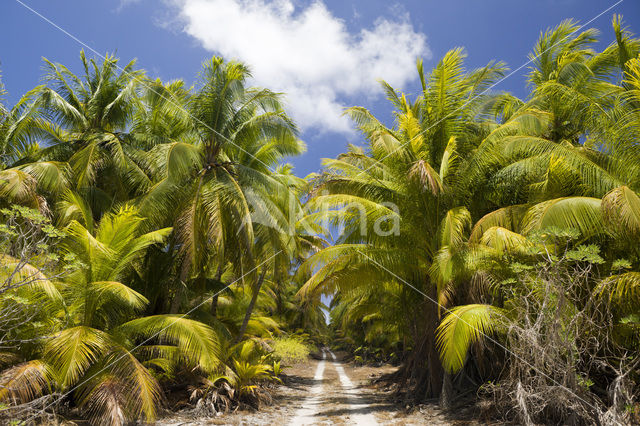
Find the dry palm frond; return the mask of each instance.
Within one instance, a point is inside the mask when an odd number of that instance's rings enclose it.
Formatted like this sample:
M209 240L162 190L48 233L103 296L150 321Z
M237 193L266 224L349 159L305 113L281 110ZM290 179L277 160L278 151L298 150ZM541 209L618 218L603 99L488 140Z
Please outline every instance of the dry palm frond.
M44 362L40 360L34 360L18 364L4 371L0 376L0 401L7 401L14 404L27 403L44 394L51 391L54 380L49 366Z

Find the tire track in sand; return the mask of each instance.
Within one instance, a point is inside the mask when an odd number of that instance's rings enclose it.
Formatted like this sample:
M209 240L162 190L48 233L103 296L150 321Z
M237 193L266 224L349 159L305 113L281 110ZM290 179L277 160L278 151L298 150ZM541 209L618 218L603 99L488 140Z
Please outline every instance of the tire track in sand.
M369 406L358 393L358 389L348 377L342 365L337 362L335 354L331 351L322 349L322 359L318 364L314 377L315 384L313 386L308 397L304 401L302 407L298 409L295 416L289 421L289 425L299 426L300 425L309 425L323 422L322 415L323 409L328 408L327 393L322 396L323 386L323 379L325 368L325 364L328 352L332 359L331 364L337 373L344 393L349 401L349 418L351 423L364 426L376 425L378 424L375 417L372 413L368 412Z
M345 372L343 366L336 362L336 357L333 352L329 350L329 353L333 360L332 364L339 376L341 384L350 401L350 411L351 409L350 419L357 425L369 426L378 424L375 417L372 413L368 412L369 404L364 401L360 395L356 386L354 385Z
M323 349L322 354L322 359L318 364L314 377L314 384L310 392L310 396L305 399L301 408L297 411L295 417L288 423L291 425L310 425L317 421L316 415L320 410L323 401L320 397L323 387L323 382L322 384L325 366L326 353Z

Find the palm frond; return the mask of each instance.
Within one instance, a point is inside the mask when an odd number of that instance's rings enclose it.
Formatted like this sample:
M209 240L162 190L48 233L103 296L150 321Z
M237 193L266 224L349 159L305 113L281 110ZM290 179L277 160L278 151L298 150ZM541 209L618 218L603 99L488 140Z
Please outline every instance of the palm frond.
M14 404L27 403L44 394L51 391L54 383L54 375L51 373L50 368L46 363L40 360L33 360L18 364L4 371L0 375L0 401L10 402Z
M603 296L618 305L634 307L640 306L640 272L628 272L621 274L611 276L601 282L594 290L594 295Z
M45 345L44 358L51 366L59 383L64 387L73 386L89 368L105 355L109 353L113 343L110 336L105 332L85 326L76 326L61 331L48 340Z
M636 193L626 186L622 186L613 190L603 197L602 201L603 217L606 224L613 232L622 237L637 238L640 234L640 198Z
M455 373L463 367L471 344L481 341L486 336L492 334L498 325L498 321L502 314L499 308L490 305L471 304L452 308L438 327L437 334L437 341L443 366L449 373Z
M200 322L175 315L156 315L132 320L119 326L117 330L126 335L138 336L145 339L149 338L176 345L186 359L206 372L214 372L220 363L219 359L220 345L217 335L212 328Z
M545 201L535 205L528 210L523 220L523 227L522 231L525 235L535 230L542 230L553 227L563 229L572 229L578 231L586 238L596 235L601 235L605 232L603 223L600 199L587 197L566 197Z

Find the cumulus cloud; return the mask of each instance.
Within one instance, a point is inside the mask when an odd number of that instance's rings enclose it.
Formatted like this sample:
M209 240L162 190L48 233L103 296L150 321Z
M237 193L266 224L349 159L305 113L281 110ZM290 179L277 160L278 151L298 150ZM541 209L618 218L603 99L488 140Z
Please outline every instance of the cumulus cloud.
M416 76L414 64L417 56L430 57L425 35L416 31L406 15L390 19L379 17L370 28L364 28L356 33L351 33L344 22L332 14L320 0L303 7L296 7L291 0L173 0L184 31L199 41L203 47L224 57L242 60L251 67L255 83L273 90L285 92L291 113L303 129L313 128L350 133L352 126L342 113L348 98L355 95L377 96L381 93L377 79L381 78L400 88Z

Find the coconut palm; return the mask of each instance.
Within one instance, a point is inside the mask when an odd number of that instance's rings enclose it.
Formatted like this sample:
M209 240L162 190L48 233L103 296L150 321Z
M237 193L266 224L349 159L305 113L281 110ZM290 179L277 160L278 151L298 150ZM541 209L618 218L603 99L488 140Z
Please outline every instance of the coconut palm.
M135 316L147 303L146 298L118 280L140 257L147 248L164 240L171 229L163 229L142 234L138 231L143 220L133 208L126 207L117 212L105 215L93 231L74 220L65 228L69 235L63 245L65 251L76 258L81 265L59 285L59 309L51 314L63 324L62 329L43 340L41 358L16 365L2 374L3 385L0 396L4 401L25 402L51 389L57 389L66 394L71 394L76 402L94 421L105 424L122 424L140 418L150 422L154 420L163 401L163 394L151 370L169 370L182 361L209 374L219 366L217 358L218 344L216 335L210 327L185 317L165 315L142 317Z
M300 295L315 298L318 292L346 289L395 278L397 283L407 284L427 297L409 307L413 345L420 363L427 359L429 378L417 376L417 382L432 395L439 394L441 375L434 360L435 331L442 309L473 298L474 287L487 280L477 272L498 267L499 253L514 246L531 251L524 235L549 226L578 229L583 239L602 236L609 232L603 225L601 198L616 193L615 188L628 184L628 174L617 159L582 143L575 136L597 128L604 111L612 109L611 99L602 95L612 85L604 80L620 67L612 60L620 45L598 55L587 47L595 41L593 30L574 35L576 24L566 22L542 35L532 56L535 60L529 81L535 86L531 98L523 102L507 94L488 96L482 92L501 72L500 64L466 74L461 66L461 51L450 51L427 78L420 72L424 94L413 104L386 84L385 88L396 109L396 127L388 130L363 108L353 108L349 112L368 138L367 151L355 148L333 160L325 161L326 172L319 180L317 192L328 191L329 195L316 195L308 205L313 215L344 222L345 228L338 244L311 257L299 272L308 279ZM382 223L399 223L397 235L374 230L370 222ZM480 318L493 307L472 306L463 314ZM584 103L598 97L597 106L585 113ZM408 363L409 371L428 371L419 365ZM486 214L470 235L470 225ZM451 326L454 317L448 318L444 328ZM385 202L396 206L400 214L388 207ZM468 343L478 334L468 333ZM322 213L323 203L330 209Z
M481 69L468 72L463 69L464 53L460 50L453 50L446 55L429 76L425 76L419 61L418 68L423 85L423 95L412 103L385 83L389 98L396 108L396 126L390 130L363 108L353 108L348 111L368 139L367 151L353 147L335 160L325 160L325 173L319 179L316 195L307 205L313 216L333 219L336 226L341 222L344 226L338 244L323 250L309 258L298 273L309 276L300 293L303 298L316 297L322 292L393 281L401 294L405 313L410 319L403 329L412 342L412 351L404 369L405 379L412 378L417 386L416 398L439 395L442 382L442 371L435 347L435 328L438 322L441 283L433 279L430 273L440 249L445 246L455 247L463 238L470 225L471 216L465 206L462 194L455 191L461 164L488 131L477 117L478 106L487 100L482 91L503 73L503 64L491 64ZM406 285L415 290L401 290Z
M0 75L0 158L2 167L4 168L13 164L29 154L34 148L34 136L37 134L36 129L36 124L39 118L38 114L37 105L34 100L35 91L33 90L22 96L20 100L12 107L5 105L5 97L7 93L2 83L1 74Z
M113 56L107 55L100 62L89 58L81 51L80 58L84 74L80 76L73 73L65 66L45 59L46 68L45 83L38 91L38 102L49 121L43 147L38 151L37 159L68 163L73 174L72 189L91 192L93 198L112 200L126 200L132 195L142 193L148 188L149 178L134 160L133 153L140 143L128 133L132 118L138 106L141 84L144 84L144 71L134 69L135 61L131 61L123 67L118 66L119 60Z
M0 82L0 196L9 203L18 204L38 209L44 212L49 210L49 206L44 195L48 193L56 193L67 185L69 175L68 171L63 163L53 161L41 162L32 162L38 151L38 140L45 135L50 126L43 116L37 100L40 87L32 90L20 98L16 105L9 107L4 105L3 98L6 93Z
M313 234L315 229L304 216L302 203L300 199L308 185L306 181L292 175L290 166L278 167L271 177L279 184L274 187L277 191L270 194L250 198L252 206L252 219L255 238L254 247L254 252L257 259L265 259L259 278L251 290L252 296L237 338L242 339L261 288L265 281L270 281L272 288L289 279L292 268L303 259L324 246L324 241Z
M474 254L467 253L467 261L459 265L456 275L461 276L473 274L493 274L493 284L508 277L498 277L506 271L503 265L520 260L524 257L539 256L548 252L557 253L565 247L546 244L542 245L531 240L536 234L550 230L570 230L576 233L580 242L596 241L608 248L607 257L624 256L630 261L629 266L636 263L640 257L635 242L640 235L640 197L628 187L622 186L612 190L601 199L585 197L568 197L546 201L506 214L504 209L489 213L478 221L473 228L469 241L474 247ZM439 342L443 362L450 371L456 372L463 366L467 352L472 343L481 340L492 332L504 315L499 308L486 304L472 304L454 307L439 328ZM638 284L636 271L612 275L593 289L584 289L587 294L605 296L628 313L640 309L640 301L637 297ZM453 276L449 282L454 283Z
M491 104L489 108L501 122L476 150L465 174L472 193L484 193L484 199L479 200L486 213L493 208L564 196L581 195L599 198L614 188L624 184L635 186L636 166L621 155L608 155L603 147L610 146L616 138L610 131L621 128L618 123L623 109L628 122L633 122L629 101L634 56L637 56L640 41L621 27L621 17L614 17L613 26L617 41L598 54L592 48L598 32L590 29L579 33L576 22L566 21L542 34L530 56L533 63L528 79L532 89L530 97L525 101L517 101L507 96ZM632 129L632 125L623 128Z
M249 271L256 265L253 253L254 230L251 217L253 205L257 205L269 195L288 189L273 177L271 168L285 156L301 153L303 146L296 136L295 126L283 111L277 94L265 89L247 88L246 81L250 74L246 66L237 62L226 62L216 57L205 63L201 75L201 87L189 102L195 138L158 145L148 153L156 173L155 184L141 201L141 211L156 223L170 223L174 228L176 256L182 261L180 281L193 283L194 288L203 289L208 279L218 279L229 262L241 276L241 270ZM181 289L174 298L172 310L177 311L185 295ZM259 280L259 274L254 272L251 276L254 281Z

